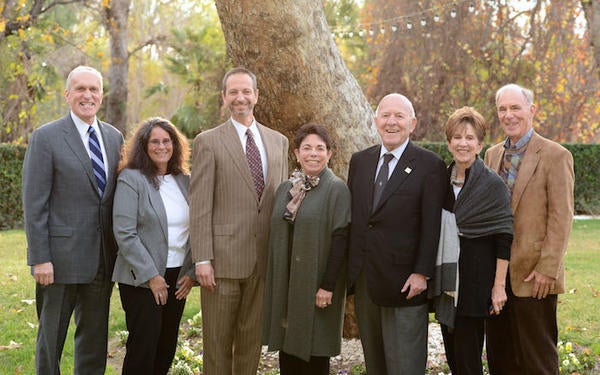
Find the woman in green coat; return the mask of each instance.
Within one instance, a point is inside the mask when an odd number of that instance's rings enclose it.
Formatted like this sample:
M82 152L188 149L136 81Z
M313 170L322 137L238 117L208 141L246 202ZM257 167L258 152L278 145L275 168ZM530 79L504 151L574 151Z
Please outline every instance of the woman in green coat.
M297 131L294 141L294 152L302 169L293 172L289 181L282 182L276 193L271 225L264 305L263 330L263 344L268 346L270 350L279 350L280 371L282 375L297 374L329 374L329 357L338 355L340 351L345 298L345 259L348 229L350 218L350 193L345 183L328 168L327 164L332 154L330 137L326 128L322 125L306 124Z

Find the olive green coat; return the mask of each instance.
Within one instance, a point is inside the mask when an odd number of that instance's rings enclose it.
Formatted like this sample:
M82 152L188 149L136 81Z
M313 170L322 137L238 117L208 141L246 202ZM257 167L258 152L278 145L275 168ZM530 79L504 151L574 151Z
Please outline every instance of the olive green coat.
M290 224L283 218L285 207L289 200L288 193L292 185L288 180L281 184L276 192L271 224L264 304L263 329L263 345L268 345L269 350L280 350L308 361L311 356L334 356L340 353L342 327L345 298L345 266L338 276L332 299L332 305L322 309L315 306L316 293L321 283L326 267L334 230L347 227L350 219L350 194L346 184L327 168L320 173L320 183L308 192L299 209L294 223L293 238L290 243ZM288 254L289 243L292 247L290 260Z

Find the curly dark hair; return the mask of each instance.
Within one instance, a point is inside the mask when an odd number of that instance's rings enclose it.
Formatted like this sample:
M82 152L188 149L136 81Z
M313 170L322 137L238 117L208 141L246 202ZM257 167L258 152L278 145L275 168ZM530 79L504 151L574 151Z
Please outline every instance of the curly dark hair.
M174 175L189 173L188 161L189 159L189 142L181 132L169 121L163 118L157 117L144 120L136 129L132 137L129 139L125 148L125 155L120 164L119 171L125 168L140 170L152 183L154 187L159 190L160 182L157 175L158 171L157 167L148 155L148 145L152 131L155 127L159 127L168 133L172 143L173 153L168 163L166 173Z

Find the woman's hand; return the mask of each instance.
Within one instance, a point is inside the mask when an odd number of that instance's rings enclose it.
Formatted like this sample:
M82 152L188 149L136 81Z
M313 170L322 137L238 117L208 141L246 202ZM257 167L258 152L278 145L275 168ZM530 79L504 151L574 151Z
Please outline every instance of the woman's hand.
M165 279L161 275L156 275L150 279L148 283L152 292L154 296L155 301L157 305L166 305L168 298L168 290L169 286L166 283Z
M332 297L333 293L320 288L317 292L316 295L315 305L320 308L325 308L330 305L331 305L332 301Z
M493 311L494 314L499 315L507 300L507 297L505 289L505 285L494 284L491 295ZM493 312L490 312L490 316L491 314Z
M194 280L189 276L187 275L182 276L177 282L177 289L175 293L175 295L176 299L181 300L186 298L190 292L194 284Z

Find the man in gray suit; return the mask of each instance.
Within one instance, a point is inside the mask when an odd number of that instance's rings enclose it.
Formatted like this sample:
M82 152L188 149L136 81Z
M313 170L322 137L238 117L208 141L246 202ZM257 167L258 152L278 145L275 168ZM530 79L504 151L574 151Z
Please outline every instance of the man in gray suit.
M70 319L73 313L76 325L73 374L105 374L109 305L112 288L111 275L116 254L116 247L112 231L112 205L121 146L123 142L122 134L109 124L98 121L96 115L102 102L103 94L102 76L96 69L80 65L69 73L64 95L71 111L65 117L39 127L31 136L24 161L22 186L25 226L28 244L28 263L36 283L36 304L39 322L36 350L36 374L60 374L60 361Z
M193 260L196 264L196 276L201 286L201 299L203 319L204 375L256 374L260 352L260 340L262 307L269 227L275 189L288 175L287 162L288 140L283 135L260 124L254 119L253 110L258 98L256 76L245 68L235 68L224 75L222 97L231 114L231 118L221 125L197 136L194 142L193 164L190 186L190 236Z

